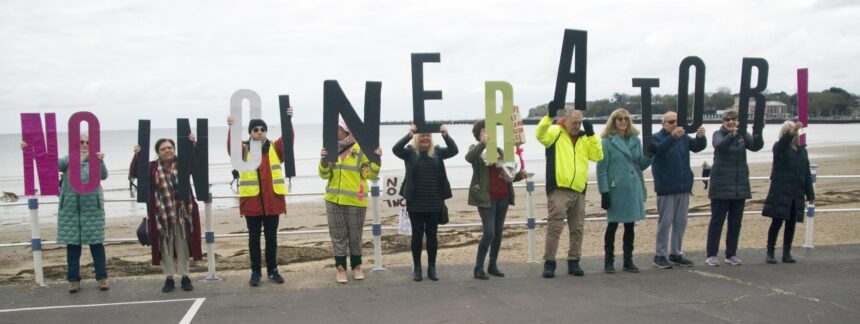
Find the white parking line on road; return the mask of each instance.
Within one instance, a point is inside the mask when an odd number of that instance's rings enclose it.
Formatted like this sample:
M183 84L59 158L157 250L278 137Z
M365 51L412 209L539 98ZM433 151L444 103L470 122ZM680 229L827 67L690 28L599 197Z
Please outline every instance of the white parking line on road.
M192 320L196 314L196 313L200 308L205 300L205 298L197 298L194 303L189 309L185 315L178 324L187 324L191 323Z
M206 298L190 298L186 299L159 300L147 301L123 302L117 303L95 304L71 305L54 306L23 308L0 310L0 313L16 312L21 311L48 310L57 309L78 308L91 307L114 306L160 303L165 303L179 301L195 301L195 303L191 306L195 313L205 299ZM192 312L190 308L188 312ZM187 313L185 317L189 317Z

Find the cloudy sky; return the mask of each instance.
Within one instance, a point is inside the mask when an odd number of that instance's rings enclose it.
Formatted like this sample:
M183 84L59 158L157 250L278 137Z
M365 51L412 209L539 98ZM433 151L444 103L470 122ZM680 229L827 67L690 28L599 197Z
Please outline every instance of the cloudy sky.
M77 111L94 111L105 129L134 129L138 119L151 119L155 128L174 127L176 118L210 118L210 126L226 125L230 95L237 89L253 89L262 96L264 119L277 121L277 96L290 93L297 123L322 123L323 80L337 79L361 115L365 81L382 81L382 120L408 120L412 118L410 52L440 52L442 63L425 64L425 88L443 91L443 101L428 101L428 118L478 118L484 110L484 81L503 80L513 84L515 102L525 108L547 102L552 96L564 28L588 30L588 100L606 98L617 92L636 93L630 82L632 77L657 77L662 81L657 93L677 93L678 64L685 56L698 55L706 64L706 90L711 92L723 86L739 91L742 57L763 57L770 63L769 91L795 92L795 69L809 67L811 91L837 86L860 94L860 2L847 0L601 1L402 1L245 1L239 2L197 1L82 1L2 0L0 8L0 133L20 132L20 112L57 112L60 130L65 129L68 116Z

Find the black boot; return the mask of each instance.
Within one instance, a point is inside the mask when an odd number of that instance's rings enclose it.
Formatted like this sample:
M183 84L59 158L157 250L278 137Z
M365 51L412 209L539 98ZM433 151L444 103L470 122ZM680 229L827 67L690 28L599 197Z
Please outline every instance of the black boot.
M473 274L475 279L486 280L487 280L490 278L486 275L488 274L484 271L482 266L478 266L480 267L475 267L474 270Z
M499 277L503 277L506 275L500 271L495 263L490 263L490 264L488 267L487 273L494 276Z
M181 279L181 288L185 291L192 291L193 289L193 287L190 278L187 276L182 276Z
M414 274L413 279L414 281L418 282L423 280L421 264L419 263L413 265L413 270Z
M635 273L639 273L639 269L635 265L632 260L633 254L633 245L625 245L623 248L623 270L627 272Z
M775 258L775 248L772 244L767 246L766 259L766 263L771 264L775 264L778 262Z
M605 273L606 273L610 274L615 272L614 263L614 246L605 246L605 256L604 269Z
M546 260L544 264L543 278L553 278L556 267L556 261L552 260Z
M582 276L584 275L584 271L580 268L579 261L580 260L568 260L568 274L576 276Z
M427 278L433 281L437 281L439 280L436 272L435 265L436 264L429 264L427 270Z
M796 259L794 259L791 255L791 246L784 246L783 249L782 263L796 263Z
M162 292L166 293L171 292L175 289L175 284L174 280L171 275L171 277L167 277L167 278L162 289Z

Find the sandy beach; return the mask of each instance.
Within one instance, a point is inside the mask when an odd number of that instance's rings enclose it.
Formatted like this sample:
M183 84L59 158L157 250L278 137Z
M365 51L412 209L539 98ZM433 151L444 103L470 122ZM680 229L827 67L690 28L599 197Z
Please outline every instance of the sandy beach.
M327 234L279 235L279 269L283 272L322 271L321 275L334 277L331 243ZM149 248L135 243L106 244L108 273L112 281L129 280L133 277L161 275L161 269L150 264ZM860 243L860 212L830 212L817 214L815 222L815 245ZM438 264L442 270L445 264L473 264L480 233L480 227L440 228ZM819 179L816 185L816 206L820 209L843 208L860 208L860 182L856 179ZM860 145L810 149L818 168L818 175L843 175L860 174ZM34 282L32 254L29 247L0 247L0 284L26 284ZM280 231L311 230L327 230L325 209L321 197L317 202L288 203L288 214L280 218ZM216 239L217 273L244 275L250 272L246 236ZM527 230L523 224L506 227L500 259L509 262L527 262ZM408 236L399 235L394 231L384 231L382 239L385 266L411 265ZM739 248L764 248L770 218L748 214L744 219ZM45 245L43 251L45 277L48 282L64 282L66 273L65 246ZM213 210L213 224L216 234L246 234L245 222L240 216L237 208ZM455 190L453 198L447 201L452 224L480 223L476 208L466 204L466 190ZM690 219L686 234L684 250L689 251L703 251L709 217L695 217ZM606 224L603 220L586 222L583 255L601 255L603 251L603 235ZM646 219L636 225L636 254L653 255L656 219ZM106 239L132 238L140 219L133 217L107 219ZM0 226L0 242L5 243L30 241L30 224ZM769 185L769 181L753 180L752 184L753 198L747 202L746 211L760 211ZM507 222L525 221L527 217L525 188L516 188L517 204L509 209ZM691 212L707 212L710 206L702 181L696 181L690 207ZM593 185L587 192L587 217L600 217L605 214L599 207L600 198ZM546 219L546 195L543 187L537 187L533 193L537 220ZM364 250L366 269L373 265L372 234L364 232ZM83 251L81 274L85 281L93 279L92 262L88 252ZM752 176L769 176L771 163L755 163L750 165ZM648 183L647 214L656 214L656 203L652 185ZM382 226L397 226L397 213L386 210L382 215ZM51 241L56 237L55 224L46 224L41 230L42 240ZM203 277L206 273L206 260L192 264L193 277ZM545 226L537 227L537 257L542 256ZM798 226L794 246L801 246L804 240L805 224ZM558 257L563 257L567 251L567 234L563 232ZM700 168L694 168L694 174L701 174ZM368 209L367 227L372 215ZM651 177L650 171L645 171L646 179ZM692 260L701 266L704 260ZM616 237L620 246L621 234Z

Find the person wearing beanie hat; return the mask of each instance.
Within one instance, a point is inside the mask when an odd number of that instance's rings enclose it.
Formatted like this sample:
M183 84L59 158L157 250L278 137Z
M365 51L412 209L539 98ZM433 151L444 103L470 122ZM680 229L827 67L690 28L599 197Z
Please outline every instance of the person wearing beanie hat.
M365 278L360 266L362 262L361 253L363 226L365 221L368 197L368 189L367 179L377 179L381 164L370 161L364 151L356 142L345 122L340 117L338 132L338 143L337 162L328 162L324 160L328 153L323 147L318 168L318 173L321 178L327 180L325 200L329 232L332 240L336 270L336 282L343 283L348 282L346 269L348 254L354 280L361 280ZM382 149L378 147L372 153L381 157Z
M285 197L287 189L281 164L284 159L283 144L283 137L272 142L267 139L267 124L261 119L251 119L248 127L249 141L242 143L242 154L246 159L250 159L251 141L262 142L262 158L259 167L255 170L247 172L240 172L239 188L240 198L240 214L245 218L249 237L249 251L252 273L249 282L250 286L259 286L261 279L261 259L260 236L262 230L265 237L265 257L267 269L267 277L272 281L281 285L284 281L277 268L277 233L280 214L286 214L286 204ZM293 116L293 108L289 107L287 111L288 116ZM233 121L232 115L227 118L228 125L232 125ZM230 135L228 131L228 154L230 154Z

